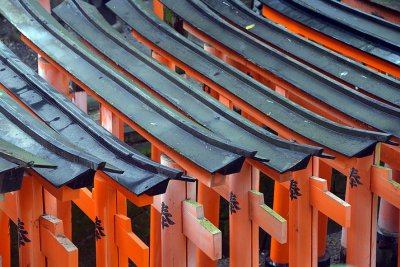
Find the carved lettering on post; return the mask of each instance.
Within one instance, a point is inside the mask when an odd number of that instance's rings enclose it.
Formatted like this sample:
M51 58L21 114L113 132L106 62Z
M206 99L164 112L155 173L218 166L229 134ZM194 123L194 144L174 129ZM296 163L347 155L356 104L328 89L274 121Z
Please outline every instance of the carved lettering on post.
M236 195L232 192L230 192L229 208L230 214L236 213L237 210L240 210L239 203L236 198Z
M356 187L359 185L363 185L362 181L361 183L361 178L358 174L358 170L353 167L352 167L350 171L349 180L351 188Z
M161 204L161 219L162 229L164 229L164 227L168 227L175 224L171 218L172 218L172 214L168 212L168 207L163 201Z
M18 236L18 247L25 246L25 243L28 243L32 241L27 237L28 233L24 228L24 222L23 222L18 218L17 222Z
M290 185L289 189L290 197L291 200L296 199L303 194L300 193L300 188L298 186L298 182L295 180L291 179L290 181Z
M96 216L95 221L95 235L96 241L101 239L102 237L106 236L104 232L104 229L101 224L101 220Z

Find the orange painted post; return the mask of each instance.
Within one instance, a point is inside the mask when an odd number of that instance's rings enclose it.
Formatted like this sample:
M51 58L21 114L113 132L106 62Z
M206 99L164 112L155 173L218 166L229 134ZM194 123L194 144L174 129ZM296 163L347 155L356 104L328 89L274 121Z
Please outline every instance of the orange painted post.
M18 193L17 203L18 215L17 224L19 236L19 260L20 266L45 266L45 259L40 250L40 242L39 219L43 212L43 202L42 187L36 180L37 178L33 176L26 176L23 180L21 189Z
M64 223L64 232L66 236L70 239L72 239L72 226L71 203L69 200L64 202L57 199L44 189L45 212L61 219ZM41 57L39 57L38 62L38 71L39 75L55 87L59 91L68 97L70 97L69 92L69 82L68 77L58 70L51 64ZM46 8L50 8L50 1L41 1L41 4Z
M158 0L153 0L153 6L154 12L162 21L164 18L164 10L163 10L164 8L162 3Z
M128 258L134 262L136 266L141 267L149 267L149 249L147 245L138 237L131 231L131 221L128 217L119 214L115 216L115 237L116 243L118 247L119 253L119 267L128 266Z
M153 203L150 207L150 267L157 267L161 266L161 257L162 253L161 240L161 213L158 211L161 206L161 197L162 196L158 195L153 197ZM160 162L161 152L159 149L152 144L151 147L151 158L153 161Z
M152 53L152 57L158 61L172 70L175 71L175 66L176 68L175 64L159 54L153 51Z
M80 91L78 92L74 92L72 95L72 102L83 111L86 113L88 112L87 94L85 91Z
M116 197L116 190L113 188L107 185L107 181L99 174L96 174L94 182L93 196L95 204L95 228L96 250L96 266L100 267L113 266L118 266L118 251L115 242L115 223L114 216L117 212Z
M186 198L186 183L182 181L171 180L165 193L161 195L161 254L162 252L161 261L161 267L186 267L187 258L186 247L186 238L182 231L183 227L182 214L182 203ZM180 169L180 167L164 154L161 157L161 164L171 167Z
M292 267L311 266L312 250L312 234L311 230L312 220L312 208L310 204L310 185L309 181L312 174L312 159L304 170L293 172L293 176L290 182L289 193L290 197L289 206L289 217L290 219L288 223L289 239L289 265Z
M379 205L379 215L378 220L377 233L385 239L398 239L399 227L399 211L398 207L394 206L388 202L385 198L381 198ZM398 183L400 179L400 173L398 170L392 169L392 179ZM394 248L390 248L384 247L383 249L389 249L393 251L396 249ZM386 241L382 246L387 246L388 244ZM390 165L386 165L387 168L390 168ZM398 261L400 262L400 257L398 257ZM383 247L378 247L378 249L381 248Z
M197 267L196 262L196 258L198 247L192 240L199 241L201 249L205 249L202 247L210 245L209 247L211 250L210 254L215 255L214 251L217 250L215 244L219 239L219 251L222 255L222 238L221 233L217 234L211 236L208 232L204 233L206 228L198 222L206 222L208 226L213 224L204 218L204 210L202 205L196 202L197 198L197 187L195 181L190 183L186 183L186 200L191 202L185 203L188 205L184 206L185 202L182 203L183 223L183 232L187 238L187 243L186 247L187 253L187 267ZM194 229L198 229L198 232L195 236L196 239L193 239L185 232L185 228L190 230ZM211 238L213 241L207 243L202 240L203 238L207 240ZM184 224L190 221L190 226ZM190 218L190 220L185 220L186 218ZM194 207L192 206L197 206L193 209L190 209ZM186 217L183 215L189 215ZM220 232L218 228L216 230ZM186 209L185 207L190 207ZM193 224L191 223L193 220Z
M254 267L258 267L259 265L259 225L252 220L251 224L252 226L252 266ZM252 165L251 170L251 189L254 190L258 192L259 191L260 183L260 171ZM254 122L254 119L249 115L244 112L242 112L242 116L243 116L250 120ZM264 204L264 200L263 203L261 204Z
M283 187L280 183L275 181L274 186L274 191L273 210L282 216L287 221L288 225L290 221L289 214L289 193L287 189ZM280 242L273 238L271 238L271 242L269 262L270 266L275 266L272 264L277 264L284 265L289 263L289 248L290 238L285 244L281 244ZM282 95L286 97L286 90L282 89L278 86L274 85L275 91Z
M63 228L63 222L59 219L53 216L49 215L44 215L39 218L40 236L40 243L35 245L40 247L42 253L46 258L47 266L70 267L78 267L78 250L76 246L64 235Z
M370 177L373 160L373 156L369 156L352 160L354 165L350 167L348 175L348 181L346 191L347 198L346 199L351 206L351 226L347 229L346 262L349 264L357 266L373 266L371 260L374 257L375 251L371 251L371 241L374 240L373 231L372 227L374 222L372 221L377 218L373 210L373 195L371 191L371 181Z
M48 62L42 57L41 56L38 60L38 74L52 85L59 91L61 92L68 97L69 97L69 82L68 77L58 70L58 69Z
M252 262L252 226L249 214L249 193L252 183L251 166L246 162L239 173L230 175L228 176L229 190L229 219L230 227L229 231L230 243L230 267L236 267L251 266Z
M219 224L219 217L220 199L220 195L210 188L200 182L198 185L198 202L202 204L204 209L204 215L213 225L218 226ZM197 249L196 260L198 266L216 267L218 262L209 258L206 254L199 249Z
M122 141L124 141L124 124L122 120L120 119L108 109L105 106L101 105L100 110L100 117L101 125L110 132L112 133L118 138ZM117 191L117 211L118 213L126 215L127 211L127 202L126 198L121 192Z
M287 189L282 185L278 182L274 182L274 193L273 210L287 220L289 225L290 220L288 214L289 216L289 193ZM289 240L286 244L282 244L274 238L271 238L270 259L272 263L284 265L289 263ZM275 266L271 264L270 266Z
M161 213L153 206L154 204L153 203L150 207L150 266L152 267L156 267L161 266L161 256L162 252L161 247ZM161 202L157 200L157 205L158 203L161 207ZM156 202L157 197L154 197L154 201Z
M323 214L318 212L317 216L318 218L318 241L317 245L318 249L318 256L321 261L328 261L330 257L329 256L326 251L327 228L328 221L328 217ZM328 191L331 187L332 167L325 162L320 159L315 157L313 160L313 175L317 177L325 179L327 182Z
M9 220L10 220L6 214L0 210L0 235L1 239L0 246L0 258L1 258L0 262L0 266L4 266L5 267L11 266L11 250L10 231L10 227Z

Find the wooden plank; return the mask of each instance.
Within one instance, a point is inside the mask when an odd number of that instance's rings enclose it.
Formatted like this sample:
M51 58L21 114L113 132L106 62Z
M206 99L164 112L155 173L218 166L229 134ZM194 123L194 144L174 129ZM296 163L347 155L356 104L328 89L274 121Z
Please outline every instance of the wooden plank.
M131 227L131 219L123 215L117 214L119 215L115 215L115 242L118 247L119 253L128 257L134 262L136 266L141 267L145 267L149 266L149 247L138 237L132 232ZM129 259L125 258L120 258L120 262L122 260L127 264Z
M186 200L182 202L183 224L183 234L190 240L210 258L213 260L219 260L222 256L222 235L221 231L208 220L204 217L204 213L203 208L201 204L192 200Z
M20 236L19 241L19 262L21 266L45 266L45 259L40 250L40 233L38 225L39 218L43 213L43 197L42 192L43 188L39 182L37 177L24 177L21 189L18 193L17 202L18 217L17 224Z
M264 198L263 194L252 189L249 193L249 209L250 219L254 222L258 224L261 228L269 234L280 243L283 244L287 242L287 221L281 216L268 206L264 204Z
M348 203L331 193L328 189L326 180L318 177L310 177L310 201L311 205L330 218L339 224L344 227L350 227L351 207Z
M229 203L230 209L229 222L230 230L229 228L230 246L230 267L236 267L251 266L252 260L251 246L252 242L252 237L251 233L252 229L251 221L249 217L249 195L248 193L251 189L251 166L245 162L240 173L229 175L229 187L230 191L229 196Z
M218 227L219 223L220 196L217 192L212 189L201 183L198 183L198 202L202 204L205 217L214 225ZM196 265L198 266L217 267L217 261L212 259L205 254L201 249L197 249L196 258Z
M312 162L311 160L307 167L303 170L293 172L293 177L291 182L290 191L291 200L289 202L289 217L290 219L288 223L289 237L289 264L291 267L306 266L311 266L312 248L312 208L310 204L310 187L309 182L312 175Z
M40 246L42 254L46 257L48 266L73 267L78 266L78 250L76 246L64 235L63 226L63 222L59 219L53 216L49 215L42 215L39 220L40 228Z
M0 209L0 234L1 238L0 247L0 267L5 266L3 267L10 266L11 266L11 251L10 228L9 219L7 215L3 212Z
M371 252L371 248L370 244L372 239L372 214L373 196L370 185L371 167L373 164L373 156L368 156L363 158L357 158L354 165L353 165L348 173L348 181L346 193L347 196L346 200L351 206L351 224L349 228L347 228L347 246L346 263L355 266L371 266Z
M95 227L96 249L96 266L100 267L113 266L118 266L118 254L117 247L115 244L115 231L114 233L115 225L114 216L116 213L116 191L113 187L107 186L106 180L96 174L94 182L93 197L95 205Z
M16 224L17 224L18 216L18 204L17 200L18 195L18 191L16 192L10 192L5 194L4 197L5 195L4 201L0 202L0 210L9 218Z
M171 180L165 193L161 195L161 251L162 255L161 259L162 267L186 267L187 261L187 257L186 244L187 240L182 231L183 227L182 215L182 203L186 198L186 181ZM164 154L161 157L161 164L174 168L181 169L181 167ZM170 249L172 245L173 249Z
M388 168L374 165L371 170L371 191L387 201L395 207L400 208L400 184L392 179L392 170Z
M73 200L76 205L94 222L95 222L95 216L96 218L95 211L95 206L92 193L89 189L85 188L81 188L79 194L79 198Z

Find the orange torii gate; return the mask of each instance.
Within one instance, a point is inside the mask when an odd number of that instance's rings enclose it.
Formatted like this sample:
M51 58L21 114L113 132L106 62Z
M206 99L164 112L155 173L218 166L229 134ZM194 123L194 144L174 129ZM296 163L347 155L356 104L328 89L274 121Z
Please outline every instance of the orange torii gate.
M164 53L164 51L160 51L157 47L157 46L150 43L148 41L137 34L134 35L137 37L154 49L159 53L162 54L173 62L175 61L174 58L169 55ZM352 173L351 170L353 170L346 167L350 163L343 163L342 167L337 166L339 165L334 166L343 173ZM215 40L209 39L203 35L200 36L199 32L197 29L191 28L191 30L195 31L198 37L200 37L204 40L205 38L208 43L215 44ZM366 238L367 242L365 242L365 248L361 249L368 254L372 252L367 252L370 251L374 251L374 249L369 247L370 241L369 243L370 238ZM161 16L163 8L161 4L159 2L157 6L157 4L155 4L156 10L158 15ZM395 158L391 157L388 153L382 153L382 157L386 157L387 161L391 158L392 161L396 161ZM356 236L360 235L355 232L351 233L354 234L354 239L349 242L353 242L353 246L354 248L357 242L358 244L358 240L356 240ZM364 221L366 214L359 213L358 217L360 221ZM376 218L371 218L371 226L374 230L374 226L373 222ZM360 260L374 261L373 255L371 259L364 258ZM179 62L178 66L182 67L183 66L185 70L189 70L186 67ZM367 192L369 191L368 187L364 194L365 198L369 193ZM227 52L227 50L220 46L219 47L222 51ZM369 175L367 170L363 173L369 176ZM355 255L359 253L354 250L352 253L356 253L353 255ZM232 58L232 53L228 52L230 57ZM371 202L371 207L375 206L375 204ZM371 235L375 235L373 229ZM200 80L204 81L205 80L200 77L199 76ZM367 165L372 165L372 159L369 164ZM378 154L378 159L380 156L380 151ZM372 177L371 177L371 179L377 179ZM361 200L357 200L358 203ZM356 260L355 258L351 260ZM386 148L386 144L384 147ZM361 193L360 198L362 194L363 193ZM368 215L369 211L367 211ZM351 253L351 250L350 251L349 253ZM247 109L246 112L248 112ZM360 164L363 165L365 164ZM372 214L374 213L373 211Z
M291 263L300 265L317 266L318 212L322 212L344 227L350 227L351 215L369 217L371 228L367 231L372 241L361 248L362 252L368 250L373 251L374 240L374 222L376 214L376 195L381 196L397 206L397 183L393 181L390 169L379 167L381 153L386 155L378 144L373 165L373 155L360 159L347 159L339 154L336 161L313 158L305 170L293 172L293 178L298 184L302 197L288 203L289 207L289 218L288 222L264 204L262 194L258 192L259 171L246 163L239 174L213 176L173 153L160 143L149 137L157 147L152 146L152 158L174 167L185 169L189 175L199 178L198 190L200 203L204 202L205 210L195 200L196 190L193 183L185 183L181 181L171 181L166 194L152 198L147 196L136 196L107 177L101 174L96 177L94 192L82 188L70 199L58 196L58 203L52 199L42 200L70 226L70 200L74 201L94 222L98 222L97 215L102 222L102 226L109 232L107 237L100 240L96 245L98 265L127 265L127 258L131 259L139 266L148 266L150 257L150 264L171 266L179 260L179 266L191 266L196 263L193 259L197 249L198 262L213 262L221 256L221 232L213 225L218 225L218 209L209 207L218 201L219 195L230 201L236 211L231 217L231 231L237 231L231 241L231 266L258 266L258 227L260 226L280 242L284 243L289 239ZM351 173L355 167L365 186L353 188L348 201L353 204L351 212L349 205L328 192L326 180L311 175L320 175L327 167L321 168L319 164L330 164L344 173ZM151 215L154 219L151 226L152 238L151 250L130 230L130 220L126 215L126 197L138 206L152 204ZM53 75L59 75L63 81L73 79L89 93L94 93L24 36L24 41L45 57L52 65L42 60L41 73L52 73L47 77L57 81ZM126 116L107 103L103 101L101 118L104 126L121 139L122 120L127 120ZM59 222L47 217L42 219L44 236L39 239L45 246L51 243L47 234L47 228L55 236L59 234ZM291 188L287 175L279 175L273 172L268 172L286 190ZM371 209L369 213L353 212L366 202ZM366 234L363 227L351 233L351 242L355 243L354 234ZM163 221L168 220L172 214L173 220L163 231ZM230 106L236 102L221 97ZM50 186L47 190L56 196L58 194ZM169 61L159 57L172 66L175 60ZM173 161L163 155L162 151L171 156ZM67 257L63 254L58 254L60 259ZM287 234L286 227L293 230ZM235 208L235 202L241 204ZM232 190L235 194L232 200ZM302 229L297 232L292 229ZM373 257L367 260L373 262ZM210 212L210 216L203 215ZM209 218L211 223L203 217ZM158 241L160 246L154 245Z

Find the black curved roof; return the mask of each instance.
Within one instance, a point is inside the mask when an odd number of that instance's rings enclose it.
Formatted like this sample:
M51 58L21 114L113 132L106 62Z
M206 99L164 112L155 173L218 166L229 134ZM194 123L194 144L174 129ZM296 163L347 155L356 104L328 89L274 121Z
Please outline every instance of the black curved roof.
M149 195L153 195L165 191L169 179L181 179L182 172L162 165L152 161L119 140L113 135L93 121L83 112L36 73L20 61L5 45L0 43L0 68L4 69L0 74L0 83L4 85L10 92L28 107L50 127L62 135L69 139L69 141L82 148L94 155L105 160L123 171L123 173L118 173L106 171L104 172L128 190L138 195L145 193Z
M358 49L398 66L400 65L400 52L398 40L394 44L391 42L387 42L383 39L380 39L368 34L364 30L360 31L335 19L335 15L327 16L320 12L317 12L307 5L303 5L299 2L288 0L261 0L264 4L278 12L304 25ZM364 20L371 22L371 17L364 13ZM347 14L345 17L350 21L357 17L352 13L353 19ZM330 13L336 13L337 8L330 10ZM374 18L374 20L379 20L378 18ZM319 1L323 3L327 1ZM397 34L393 36L399 36Z
M4 140L0 136L0 193L5 193L15 191L20 189L21 187L23 177L25 170L32 167L41 168L46 168L53 169L57 168L57 166L27 151Z
M22 107L3 91L0 91L0 134L3 140L16 145L20 148L29 152L32 154L39 155L44 159L56 165L58 168L49 169L32 166L32 169L54 186L58 188L64 185L66 185L74 189L93 185L93 181L96 170L104 168L105 162L98 159L82 151L70 143L36 118Z
M394 135L400 138L400 109L390 106L358 92L347 87L300 62L296 61L279 51L259 41L247 34L235 28L231 25L223 20L203 3L199 0L184 0L180 1L168 0L161 0L165 5L187 22L215 40L237 53L252 63L294 86L303 92L313 97L313 101L324 103L357 120L374 128Z
M310 155L321 155L323 149L298 144L284 140L253 124L211 97L203 91L193 87L183 78L139 51L105 21L95 7L81 1L65 1L52 11L65 22L84 39L113 61L167 100L200 124L222 137L251 149L257 150L255 158L280 173L301 169L305 167Z
M298 59L313 65L320 70L325 72L351 85L357 89L364 91L385 101L394 105L400 106L400 81L366 67L359 63L330 50L318 44L300 36L292 33L281 26L257 14L247 7L239 0L227 0L223 1L215 0L201 0L216 12L235 25L244 31L267 42L275 48L290 54Z
M36 2L10 0L0 0L0 12L12 23L31 41L45 53L83 84L87 86L96 96L103 99L124 115L134 125L144 130L182 156L211 173L218 172L222 174L234 173L239 171L246 157L253 157L255 153L239 146L222 139L206 129L194 123L156 99L137 85L117 72L114 68L101 58L79 43L76 38L69 33Z
M146 11L137 1L119 0L113 0L107 3L108 7L120 17L139 34L186 65L192 68L208 80L224 88L228 91L287 128L321 145L348 157L361 156L371 153L375 142L388 140L391 135L350 128L337 124L313 113L288 100L230 66L221 60L209 54L176 32L154 15Z

